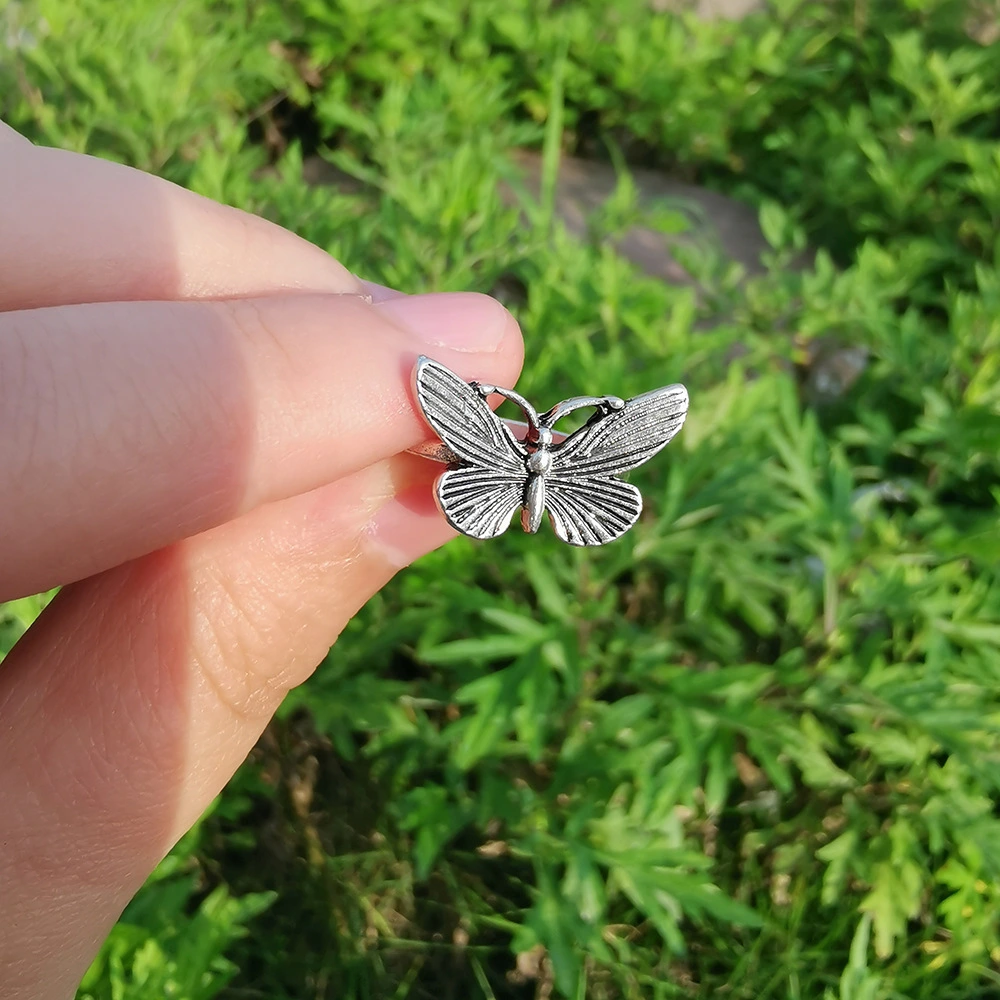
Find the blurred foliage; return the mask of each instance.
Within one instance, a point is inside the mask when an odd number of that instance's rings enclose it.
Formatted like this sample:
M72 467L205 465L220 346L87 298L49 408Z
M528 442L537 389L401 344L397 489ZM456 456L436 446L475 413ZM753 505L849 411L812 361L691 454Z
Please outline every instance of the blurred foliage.
M461 539L405 572L356 617L309 685L297 691L221 801L126 912L84 984L83 997L603 998L686 997L962 1000L1000 994L1000 577L1000 447L1000 54L993 6L947 0L780 2L740 23L704 23L639 0L143 0L6 0L0 25L0 116L36 140L126 161L287 225L368 277L406 290L476 288L503 296L522 320L529 355L520 389L542 405L582 391L635 392L683 379L694 401L685 429L663 457L635 474L649 511L627 538L601 551L569 550L546 533L477 545ZM751 277L690 252L697 289L669 287L642 275L614 253L608 239L641 217L627 172L588 240L572 239L554 216L553 187L560 150L658 168L756 204L771 249L767 274ZM816 349L832 343L868 359L846 392L812 392ZM521 145L545 150L541 198L522 190L508 152ZM39 608L27 601L1 609L0 640L8 647ZM343 173L339 186L307 184L302 164L319 156ZM804 270L789 266L808 243L817 252ZM521 193L516 207L501 198L505 183Z
M218 885L202 897L196 906L191 903L199 883L197 861L191 856L199 843L201 826L209 816L224 811L218 801L194 829L188 832L152 874L140 894L129 905L81 983L77 1000L162 1000L176 997L185 1000L208 1000L219 995L239 969L223 955L231 943L246 935L246 923L272 903L273 893L248 893L235 900L224 885Z

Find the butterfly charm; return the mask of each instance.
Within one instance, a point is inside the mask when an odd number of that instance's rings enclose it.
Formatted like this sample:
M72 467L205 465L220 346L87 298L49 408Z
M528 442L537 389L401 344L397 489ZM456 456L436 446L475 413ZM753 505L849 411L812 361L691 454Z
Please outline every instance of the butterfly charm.
M680 430L688 410L688 395L684 385L670 385L627 400L616 397L575 397L561 402L541 415L519 393L492 385L465 381L437 361L421 356L414 371L415 394L426 420L446 446L417 452L448 462L450 467L437 479L435 490L438 506L446 519L457 531L477 539L495 538L506 530L519 507L523 531L536 533L546 511L558 538L575 546L594 546L614 541L635 524L642 510L642 497L637 488L617 478L655 456ZM500 394L520 407L528 420L524 440L518 439L505 421L496 416L486 401L491 394ZM594 407L596 412L584 426L558 441L552 428L559 419L582 407Z

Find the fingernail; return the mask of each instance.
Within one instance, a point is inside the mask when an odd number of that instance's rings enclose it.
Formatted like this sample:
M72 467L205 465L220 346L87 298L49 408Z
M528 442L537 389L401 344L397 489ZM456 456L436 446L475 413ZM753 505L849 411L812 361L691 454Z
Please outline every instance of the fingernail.
M496 350L505 337L514 320L501 304L488 296L476 293L438 293L409 296L377 302L374 306L393 323L411 333L425 345L446 347L457 351L486 352Z

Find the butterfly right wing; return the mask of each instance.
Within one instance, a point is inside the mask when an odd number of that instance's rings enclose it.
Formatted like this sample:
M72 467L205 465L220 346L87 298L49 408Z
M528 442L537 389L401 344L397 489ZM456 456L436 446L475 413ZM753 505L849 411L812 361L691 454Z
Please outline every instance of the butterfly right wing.
M509 525L514 513L523 503L528 477L525 464L526 451L503 422L495 415L479 392L448 369L431 359L421 357L418 361L415 376L416 395L426 420L463 464L457 468L450 468L438 478L435 491L439 509L455 530L478 539L498 537Z
M597 415L553 449L552 471L546 478L546 504L554 530L563 541L580 546L600 545L615 540L635 524L642 510L642 496L635 487L615 477L637 467L661 450L680 429L688 408L688 394L682 385L671 385L628 400L622 408Z
M638 467L659 452L682 427L688 408L688 395L684 385L674 384L628 399L620 410L597 415L553 450L553 469L568 475L579 477L606 477L623 473Z
M572 478L556 473L546 478L545 499L551 523L557 536L565 542L577 546L593 546L606 544L620 537L636 523L642 511L642 499L640 491L633 485L614 478Z

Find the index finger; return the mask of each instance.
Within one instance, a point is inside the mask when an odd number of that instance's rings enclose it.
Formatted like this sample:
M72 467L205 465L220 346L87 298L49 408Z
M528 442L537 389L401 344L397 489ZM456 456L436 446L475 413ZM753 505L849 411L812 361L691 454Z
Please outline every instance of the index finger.
M0 157L0 311L68 304L117 301L197 299L263 295L295 291L363 293L362 283L328 253L265 219L217 203L153 175L120 164L11 138ZM17 136L8 128L0 137Z

